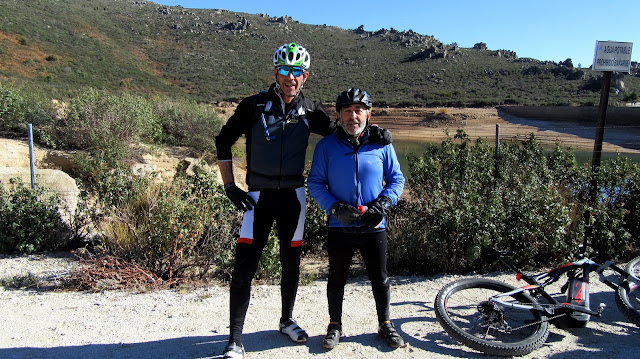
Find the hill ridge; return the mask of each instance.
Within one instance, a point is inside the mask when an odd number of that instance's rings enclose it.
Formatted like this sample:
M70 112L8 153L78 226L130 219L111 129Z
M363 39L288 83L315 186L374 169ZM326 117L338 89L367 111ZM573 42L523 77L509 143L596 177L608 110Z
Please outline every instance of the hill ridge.
M5 0L0 18L0 80L37 88L54 96L64 96L79 91L85 86L191 99L200 102L236 101L269 85L273 79L270 60L274 49L282 43L297 42L308 48L312 55L311 76L304 89L307 96L325 102L332 102L339 91L352 86L365 87L372 95L376 106L438 106L479 107L509 104L528 105L596 105L599 97L599 73L573 67L570 58L560 63L518 57L515 52L503 49L490 51L487 44L479 43L473 48L460 48L455 43L444 45L433 35L423 35L410 30L381 29L366 32L363 25L356 29L343 29L335 26L303 24L287 16L280 17L234 12L222 9L190 9L138 0L93 0L82 2L71 0L32 2ZM611 101L619 101L632 92L640 93L640 80L637 69L633 76L623 77Z

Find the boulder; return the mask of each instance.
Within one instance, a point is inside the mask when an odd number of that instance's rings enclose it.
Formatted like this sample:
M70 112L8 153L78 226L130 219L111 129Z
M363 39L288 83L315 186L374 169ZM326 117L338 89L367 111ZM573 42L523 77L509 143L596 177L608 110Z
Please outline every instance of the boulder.
M0 138L0 166L11 167L23 167L30 168L30 163L29 146L27 140L14 139ZM38 146L34 146L34 160L36 167L41 162L43 157L47 154L47 151L42 149Z
M52 169L36 169L35 174L35 183L36 187L43 187L56 194L60 200L59 211L64 221L70 222L76 210L78 204L80 192L75 180L63 171ZM26 185L30 186L31 182L31 173L29 168L9 167L0 167L0 182L7 190L11 178L20 178Z

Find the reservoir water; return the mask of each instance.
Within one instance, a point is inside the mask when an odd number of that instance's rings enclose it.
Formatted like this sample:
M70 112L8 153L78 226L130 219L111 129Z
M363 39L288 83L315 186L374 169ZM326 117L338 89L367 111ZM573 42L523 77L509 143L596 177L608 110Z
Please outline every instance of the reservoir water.
M603 161L614 158L619 155L627 157L640 162L640 154L632 150L640 150L640 118L637 126L619 126L611 125L605 126L604 141L610 143L623 147L631 149L630 152L621 151L619 154L615 152L603 152L601 157ZM584 138L593 140L595 137L595 125L588 125L572 121L552 121L522 118L514 116L501 114L502 119L514 124L536 127L541 131L551 131L565 133L575 135ZM432 144L439 144L440 142L435 143L405 139L394 136L393 144L403 169L408 169L408 157L411 155L419 156L423 154L427 147ZM573 151L579 164L591 163L593 152L588 150L574 150ZM310 138L309 147L307 151L307 160L311 161L314 147L321 137L313 134ZM489 143L495 143L495 138L485 138Z

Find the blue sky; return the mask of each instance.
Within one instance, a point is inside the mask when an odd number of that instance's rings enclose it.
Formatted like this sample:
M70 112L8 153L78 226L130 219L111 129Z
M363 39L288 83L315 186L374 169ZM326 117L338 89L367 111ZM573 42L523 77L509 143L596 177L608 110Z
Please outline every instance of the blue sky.
M474 43L485 42L490 50L504 49L516 51L518 56L559 62L571 58L575 66L587 67L592 65L596 40L607 41L632 42L634 46L632 53L632 61L640 61L640 22L637 17L640 10L640 2L630 0L606 1L546 1L494 0L483 1L473 0L409 0L399 1L387 0L351 1L317 0L313 1L225 0L157 0L156 3L191 8L225 9L232 11L273 16L287 15L300 22L309 24L337 26L346 29L354 29L362 25L367 32L382 29L412 30L424 35L432 35L445 44L456 42L462 47L473 47Z

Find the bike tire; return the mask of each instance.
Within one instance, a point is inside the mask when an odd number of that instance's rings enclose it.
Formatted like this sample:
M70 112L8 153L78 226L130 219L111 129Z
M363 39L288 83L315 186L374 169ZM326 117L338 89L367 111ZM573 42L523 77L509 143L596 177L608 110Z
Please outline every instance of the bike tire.
M625 317L632 323L640 328L640 286L637 284L629 282L629 290L623 286L618 287L616 294L616 304ZM627 272L640 278L640 257L637 257L629 262L626 268Z
M516 289L505 283L489 279L479 278L472 278L455 281L445 286L438 292L435 302L435 314L440 324L450 336L459 342L471 348L490 355L499 356L520 356L525 355L541 347L547 339L549 332L549 323L546 317L535 311L530 311L519 309L502 308L506 320L512 328L525 327L509 332L499 330L487 322L485 316L479 312L478 305L493 295L506 292ZM531 304L537 303L535 299L526 293L519 293L510 298L512 302Z

